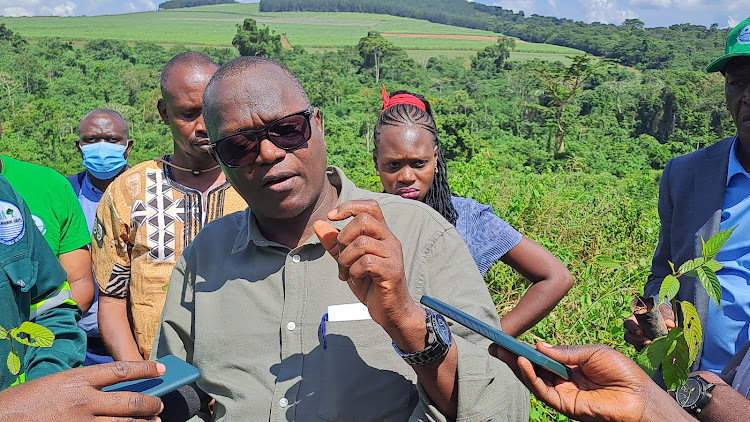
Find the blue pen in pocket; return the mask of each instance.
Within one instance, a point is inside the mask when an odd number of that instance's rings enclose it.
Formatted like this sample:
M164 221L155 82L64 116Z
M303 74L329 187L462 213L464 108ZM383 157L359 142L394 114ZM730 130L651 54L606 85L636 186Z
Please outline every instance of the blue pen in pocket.
M328 320L328 313L325 313L322 318L321 321L321 331L323 346L324 351L326 348L326 334L325 327L326 323Z

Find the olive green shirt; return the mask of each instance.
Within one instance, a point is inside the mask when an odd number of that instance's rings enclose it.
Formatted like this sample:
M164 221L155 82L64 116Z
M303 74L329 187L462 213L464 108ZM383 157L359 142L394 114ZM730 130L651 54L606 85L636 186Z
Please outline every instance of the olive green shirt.
M414 370L397 355L386 332L373 319L326 322L324 343L321 320L330 305L359 303L345 282L338 280L337 264L314 235L294 250L264 238L250 209L224 217L206 226L182 253L172 275L152 358L174 353L199 368L203 375L196 385L216 400L214 419L221 421L269 420L274 421L368 421L445 420L419 385ZM499 328L500 324L495 307L470 253L453 226L421 202L359 189L338 169L330 166L328 177L339 193L339 203L356 199L376 199L389 227L402 243L405 270L410 293L416 302L425 294L438 298ZM462 421L528 421L528 393L506 365L487 354L489 341L465 328L449 321L458 353L458 419ZM340 230L348 221L333 223Z

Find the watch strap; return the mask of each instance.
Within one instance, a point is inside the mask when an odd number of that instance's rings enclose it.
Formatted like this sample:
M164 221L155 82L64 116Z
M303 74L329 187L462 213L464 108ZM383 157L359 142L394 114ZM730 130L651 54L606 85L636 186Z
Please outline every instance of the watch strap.
M428 340L425 348L419 351L412 353L403 353L393 341L392 344L396 352L411 366L417 366L426 365L439 360L446 356L450 349L452 342L452 338L449 331L449 342L446 344L437 332L437 320L440 319L444 322L443 316L430 309L427 309L426 323Z

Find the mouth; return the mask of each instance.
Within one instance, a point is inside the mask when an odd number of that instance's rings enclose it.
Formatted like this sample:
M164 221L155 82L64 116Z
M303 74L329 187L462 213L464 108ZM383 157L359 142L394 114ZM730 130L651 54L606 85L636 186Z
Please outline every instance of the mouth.
M416 189L412 188L405 188L397 190L397 194L403 198L410 199L417 199L419 195L420 191Z
M296 174L289 172L282 172L271 175L266 175L263 179L263 188L267 188L273 191L285 191L291 189L295 183L297 176Z

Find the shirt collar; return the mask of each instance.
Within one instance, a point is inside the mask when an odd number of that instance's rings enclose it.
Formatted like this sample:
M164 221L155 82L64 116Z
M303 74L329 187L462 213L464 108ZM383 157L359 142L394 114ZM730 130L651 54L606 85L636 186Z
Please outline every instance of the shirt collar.
M736 136L732 142L732 146L730 150L730 154L728 164L727 176L726 181L726 187L728 187L732 178L738 174L750 178L750 174L747 173L741 164L736 154L736 150L738 141L738 136Z
M245 250L251 242L260 247L274 246L287 248L287 247L267 239L263 236L257 224L257 221L249 206L245 212L231 254L237 254ZM327 166L326 176L331 184L336 188L339 194L338 198L337 205L349 200L354 199L356 187L346 176L341 169L335 166ZM348 221L348 220L330 222L334 227L340 230L345 226ZM310 244L321 243L314 234L305 244Z
M103 192L93 185L90 179L90 174L86 170L81 184L81 190L85 195L92 193L100 199L103 194Z

